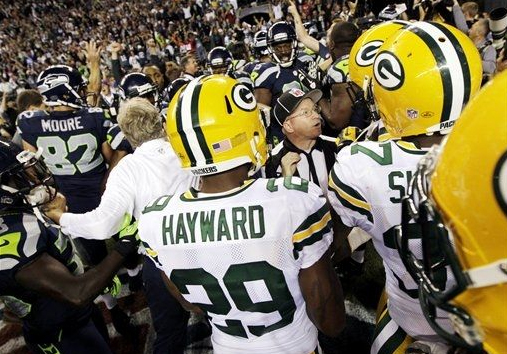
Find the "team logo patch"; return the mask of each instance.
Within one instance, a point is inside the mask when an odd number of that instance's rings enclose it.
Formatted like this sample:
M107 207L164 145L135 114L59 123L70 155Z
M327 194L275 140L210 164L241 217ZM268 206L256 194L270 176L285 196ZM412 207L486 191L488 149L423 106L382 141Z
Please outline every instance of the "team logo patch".
M294 88L290 90L290 94L294 96L295 97L299 97L304 96L304 92L301 90L297 88Z
M400 61L394 54L390 52L385 51L378 54L375 59L374 64L374 73L375 79L379 84L381 86L387 90L395 90L399 88L403 85L405 77L404 70Z
M406 109L406 114L409 119L414 119L418 118L419 114L419 112L417 110L413 109Z
M38 83L38 86L40 90L44 91L60 85L69 83L69 78L67 75L63 74L51 74L42 79L42 82Z
M243 110L248 111L252 111L256 108L257 104L253 93L245 85L241 84L235 84L232 89L232 99L236 106Z
M371 66L373 63L378 50L383 43L383 41L379 40L376 40L369 42L362 46L357 53L355 57L355 60L358 66L363 67Z
M507 151L505 151L498 161L494 171L493 178L493 185L495 197L498 203L506 216L507 214Z

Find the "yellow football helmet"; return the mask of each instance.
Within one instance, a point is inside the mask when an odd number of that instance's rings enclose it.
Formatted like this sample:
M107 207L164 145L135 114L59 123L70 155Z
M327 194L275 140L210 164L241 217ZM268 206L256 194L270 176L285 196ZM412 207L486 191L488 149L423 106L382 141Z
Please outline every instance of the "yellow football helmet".
M437 133L445 134L449 132L468 100L473 97L480 87L482 76L482 65L479 53L472 41L463 33L452 26L429 22L415 22L399 30L389 37L379 49L374 61L373 70L373 95L381 118L388 132L395 138Z
M507 71L494 78L466 107L459 121L445 142L422 160L403 203L404 209L402 231L412 217L423 229L422 260L418 261L408 247L408 237L401 236L400 254L412 276L419 282L419 297L426 316L435 330L450 342L469 349L484 350L490 354L507 353L507 106ZM448 312L456 333L449 333L439 327L434 320L436 306ZM456 282L452 288L442 289L436 275L446 265L450 266Z
M265 163L267 155L267 148L265 136L265 128L261 120L256 101L252 92L244 85L226 75L213 75L196 78L178 91L168 107L166 126L166 131L170 142L184 169L189 169L193 174L198 176L215 174L226 171L247 163L252 163L252 173L256 171Z
M393 34L400 29L410 24L410 22L398 20L394 20L381 23L372 27L366 31L355 41L353 46L351 49L349 59L349 79L359 87L365 89L364 80L368 80L372 78L373 70L373 65L375 57L379 49L386 40Z

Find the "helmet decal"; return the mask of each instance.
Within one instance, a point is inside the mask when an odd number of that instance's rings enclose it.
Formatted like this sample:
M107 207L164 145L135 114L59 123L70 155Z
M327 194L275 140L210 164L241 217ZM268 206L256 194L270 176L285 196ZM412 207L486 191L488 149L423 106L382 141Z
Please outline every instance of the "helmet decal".
M395 90L399 88L403 85L405 76L404 70L402 65L398 58L392 53L386 51L378 54L374 66L374 75L379 84L384 88L388 90Z
M384 42L380 40L374 40L367 43L361 47L354 58L358 66L365 67L372 65L379 48Z
M467 63L467 59L460 43L454 34L443 26L437 23L431 23L420 22L406 28L421 38L431 50L439 67L444 89L443 95L444 99L441 118L441 122L449 120L456 120L459 116L464 106L468 101L470 97L471 85L470 71L468 65L463 65L460 63Z
M493 187L495 196L497 201L505 215L507 216L507 151L505 151L499 160L495 168L493 175Z
M253 111L257 107L257 103L254 95L245 85L241 84L236 84L238 85L233 86L231 95L234 103L238 107L246 111Z

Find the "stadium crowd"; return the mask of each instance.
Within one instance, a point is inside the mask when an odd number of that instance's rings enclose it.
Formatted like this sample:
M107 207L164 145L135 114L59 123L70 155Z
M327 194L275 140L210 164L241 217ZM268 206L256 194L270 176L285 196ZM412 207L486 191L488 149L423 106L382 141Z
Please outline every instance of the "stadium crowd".
M500 247L507 222L506 176L507 1L412 0L402 1L273 0L259 3L228 0L121 1L117 0L29 0L3 3L0 12L0 140L0 241L0 296L7 315L23 322L23 335L28 349L35 353L111 353L108 331L94 303L103 302L118 333L127 338L137 330L117 299L121 281L146 298L156 338L150 351L157 354L186 352L190 313L198 320L199 340L210 335L216 353L478 353L499 354L507 351L506 300L492 300L494 292L505 295L506 252ZM375 324L351 317L350 299L361 297L346 285L364 277L367 255L373 253L382 262L381 289L368 288L378 304ZM503 132L487 139L492 143L488 151L472 136L477 114ZM475 197L484 203L479 219L469 222L464 211ZM363 348L349 349L354 326L367 328ZM459 164L459 144L471 144L469 165ZM473 174L475 164L495 176L491 184ZM500 307L494 320L482 312L490 303ZM475 243L483 232L490 240L480 247ZM478 150L488 156L480 166Z

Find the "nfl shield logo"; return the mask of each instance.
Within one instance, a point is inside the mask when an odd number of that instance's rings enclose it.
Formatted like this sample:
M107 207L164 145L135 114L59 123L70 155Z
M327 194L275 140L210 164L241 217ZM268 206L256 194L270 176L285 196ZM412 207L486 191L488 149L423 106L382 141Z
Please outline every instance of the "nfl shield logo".
M407 109L406 111L407 117L411 119L415 119L418 118L418 114L419 115L417 110L413 109Z

